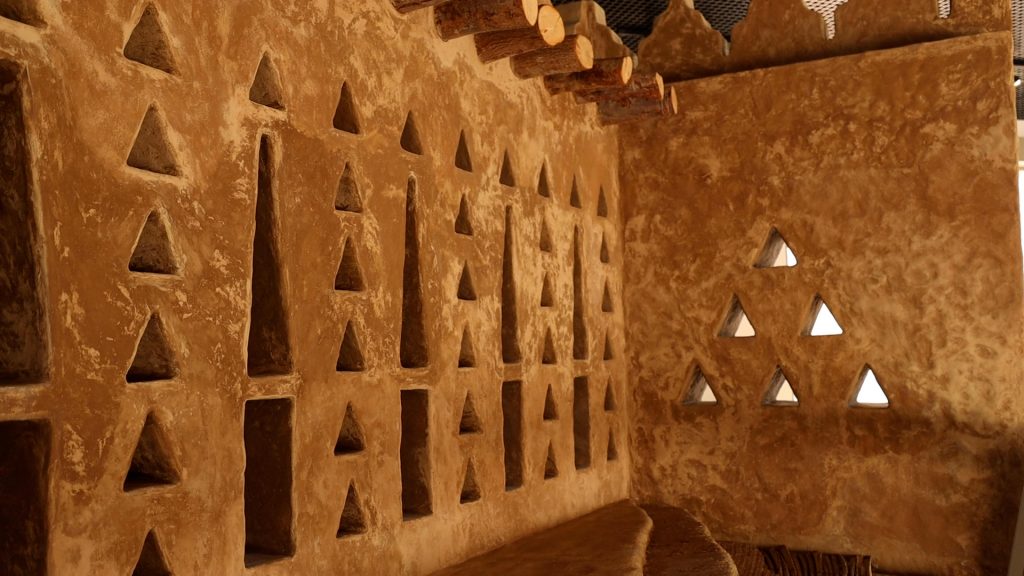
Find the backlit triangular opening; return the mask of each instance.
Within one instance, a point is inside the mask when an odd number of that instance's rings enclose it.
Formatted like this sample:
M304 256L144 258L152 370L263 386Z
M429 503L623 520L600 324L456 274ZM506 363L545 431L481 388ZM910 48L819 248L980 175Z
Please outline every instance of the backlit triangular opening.
M464 402L460 418L459 427L459 435L476 434L482 432L481 424L470 392L467 392Z
M174 355L168 343L164 327L159 315L152 313L137 345L134 357L126 375L126 382L131 383L149 382L172 379L177 375L177 368Z
M756 332L743 307L738 297L734 296L730 304L729 310L724 320L718 335L724 338L744 338L756 336Z
M128 39L123 49L124 56L128 59L170 74L175 73L175 63L168 41L159 21L159 16L156 7L150 4L145 8L141 17Z
M758 257L754 264L755 268L766 268L795 267L798 263L796 256L777 229L772 228Z
M475 467L471 458L467 464L466 470L464 476L460 493L460 503L464 504L474 502L481 499L481 492L476 477Z
M365 290L365 285L354 244L350 239L346 239L342 251L342 256L336 276L334 288L338 291L352 291L359 292Z
M764 403L771 406L798 406L799 400L794 389L789 381L782 368L778 367L772 377L768 392L765 398Z
M875 373L869 366L865 366L859 378L857 389L851 402L851 406L857 407L876 408L886 408L890 406L889 398L880 384Z
M402 148L406 151L418 155L423 155L423 149L413 113L410 111L407 116L401 137L400 143Z
M694 367L687 394L684 400L684 404L689 405L716 405L718 400L709 381L705 375L701 367L698 365Z
M177 273L178 267L170 241L164 218L159 211L153 209L148 216L139 235L129 263L129 270L133 272L172 275Z
M339 100L333 120L333 125L335 129L357 135L360 133L360 124L353 97L347 82L342 84Z
M261 58L249 93L249 99L253 102L271 108L281 110L285 109L282 86L279 74L273 61L268 53L264 53Z
M177 484L180 477L165 434L153 413L148 413L131 458L130 465L123 484L123 491L130 491L146 487Z
M365 533L367 529L364 517L356 488L354 482L350 482L346 495L338 530L337 537L341 538Z
M472 159L470 154L466 137L463 130L460 135L455 158L455 166L461 170L468 172L473 172L473 166Z
M151 105L147 110L127 158L127 166L155 173L173 176L179 176L180 172L176 158L168 138L166 124L161 114L155 105Z
M543 416L543 420L548 421L558 420L558 414L557 405L554 398L552 386L549 384L546 392Z
M803 335L814 336L831 336L843 334L843 330L829 307L819 295L814 298L811 308L808 323Z
M172 574L158 540L155 530L150 530L145 539L138 559L131 576L171 576Z
M365 444L363 432L354 413L353 407L350 403L346 408L343 420L334 450L335 455L342 455L353 454L361 452L365 449Z
M354 325L350 320L346 326L336 365L336 372L361 372L365 370L365 361Z
M350 165L346 163L339 181L336 193L335 204L335 210L357 213L363 212L363 205L360 190L354 172Z

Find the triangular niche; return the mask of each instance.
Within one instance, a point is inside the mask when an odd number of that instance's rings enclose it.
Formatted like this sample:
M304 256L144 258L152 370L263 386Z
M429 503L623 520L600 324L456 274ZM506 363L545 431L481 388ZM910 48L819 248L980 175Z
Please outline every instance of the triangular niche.
M253 102L276 110L285 110L281 80L276 66L268 53L263 53L257 69L249 93L249 99Z
M166 334L162 321L157 313L152 313L138 342L133 359L126 374L126 382L131 383L139 383L173 379L177 374L177 367L174 355L168 343Z
M604 402L604 410L607 412L611 412L617 410L617 403L615 398L614 387L610 377L606 387Z
M470 330L467 324L463 331L460 348L458 363L458 368L472 368L476 366L475 355L475 348L473 344Z
M544 479L551 479L556 478L559 474L555 453L553 449L553 444L549 442L545 464L544 473Z
M543 415L543 420L550 421L558 420L559 417L552 386L549 384L546 391Z
M407 116L401 137L400 143L403 150L416 155L423 155L423 150L418 129L412 112L410 111Z
M542 282L541 296L540 301L540 306L545 308L554 306L553 290L548 273L545 272Z
M478 434L483 430L470 392L467 392L461 413L459 425L459 435Z
M481 492L476 477L475 467L471 458L467 464L460 493L460 503L465 504L477 501L481 499Z
M615 359L615 355L611 338L610 334L607 331L605 335L604 345L603 360L608 361Z
M754 327L746 313L743 306L738 297L734 295L732 299L727 313L719 331L719 337L728 338L743 338L754 337L756 334Z
M180 477L169 443L163 430L152 411L147 416L134 449L129 467L123 483L123 490L127 492L143 488L155 486L165 486L177 484Z
M606 279L604 287L603 295L602 300L602 312L609 313L613 312L614 310L613 302L609 286L607 279Z
M772 228L757 259L755 259L754 268L770 268L793 267L797 266L798 262L795 254L776 228Z
M345 331L339 351L336 367L336 372L361 372L365 370L365 360L357 334L353 322L349 321L346 325Z
M365 284L359 263L354 244L350 239L346 239L342 251L342 256L336 276L334 287L336 291L349 291L360 292L365 290Z
M889 398L879 382L875 373L871 367L866 365L861 372L859 377L857 386L850 404L853 407L876 408L888 408L890 404Z
M544 339L541 360L542 360L542 364L549 365L557 364L558 360L553 341L551 332L549 327L546 332Z
M550 228L549 228L546 216L542 218L540 230L539 247L542 252L550 253L553 252L553 242L551 236Z
M610 262L610 253L605 234L602 231L602 237L600 251L600 261L606 264Z
M709 381L700 365L695 365L691 376L687 393L684 400L684 404L689 405L714 405L718 404L718 399Z
M812 303L807 324L803 333L806 336L833 336L843 334L843 329L836 319L828 305L824 301L820 295L816 295Z
M143 543L140 554L131 576L171 576L172 573L169 567L165 556L159 543L155 530L150 530L147 535Z
M509 154L507 150L505 150L501 167L499 182L503 185L509 187L516 187L516 179Z
M579 190L576 177L574 175L572 182L570 196L570 205L575 208L582 208L582 204Z
M606 461L611 462L618 460L618 453L613 430L609 429L607 449L606 456Z
M599 189L597 209L597 216L606 218L608 215L608 206L606 194L603 185Z
M334 449L334 453L336 456L360 453L365 449L365 442L362 429L358 422L351 404L347 404L339 434Z
M477 296L474 285L468 262L465 262L462 269L457 292L457 296L459 300L469 301L473 301L477 300Z
M339 99L333 119L333 127L338 130L357 135L360 134L360 123L351 90L345 81L341 88Z
M128 59L173 75L176 70L173 56L165 33L160 23L158 11L154 5L148 4L145 8L140 19L130 35L123 49L123 55Z
M459 141L457 147L455 159L455 165L457 168L466 172L473 173L473 165L467 142L466 136L464 131L460 131Z
M348 162L346 163L339 181L336 193L335 204L335 209L339 211L358 213L363 212L363 204L359 188L354 171Z
M775 406L795 406L799 405L799 400L791 383L781 367L777 367L770 382L769 388L764 400L764 405Z
M160 211L154 209L149 214L138 237L129 262L129 270L138 273L144 273L170 275L177 274L178 270L177 260L172 247L164 217Z
M150 105L145 114L127 158L127 166L159 174L174 176L180 176L180 171L176 157L169 141L166 124L156 105Z
M342 538L362 534L367 531L365 519L354 482L350 482L344 503L337 533L337 538Z
M546 162L544 162L539 173L537 189L539 195L546 198L551 198L551 189Z
M473 230L471 214L467 196L464 193L461 198L459 207L455 222L455 232L462 235L471 236L474 234Z

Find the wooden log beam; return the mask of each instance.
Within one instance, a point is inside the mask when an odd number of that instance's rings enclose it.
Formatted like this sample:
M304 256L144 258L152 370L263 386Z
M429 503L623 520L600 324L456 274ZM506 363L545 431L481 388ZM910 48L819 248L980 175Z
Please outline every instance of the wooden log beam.
M565 30L560 13L551 5L541 5L539 9L537 21L533 27L502 31L477 34L474 38L478 55L483 63L487 63L532 51L538 50L559 44L565 39Z
M400 13L404 14L425 8L439 5L449 1L447 0L391 0L393 7Z
M553 95L569 92L586 91L623 87L630 81L633 71L633 59L628 57L601 59L595 60L592 69L581 72L555 75L545 77L544 82L546 89Z
M452 0L438 6L434 10L435 26L442 39L446 41L465 36L475 34L532 27L536 24L539 10L538 0Z
M593 47L590 40L583 36L575 35L566 37L564 42L557 45L514 56L511 59L512 70L517 76L524 79L550 75L571 73L590 69L593 65Z
M576 100L581 103L599 102L612 100L622 103L627 103L638 100L659 102L664 98L665 92L664 82L659 73L644 73L640 74L633 74L628 84L622 87L614 88L598 88L590 90L576 91Z
M674 87L669 87L666 91L664 98L659 101L645 100L637 100L626 103L615 101L607 101L599 103L598 107L599 119L602 125L613 125L640 119L670 116L677 114L678 110L678 98Z

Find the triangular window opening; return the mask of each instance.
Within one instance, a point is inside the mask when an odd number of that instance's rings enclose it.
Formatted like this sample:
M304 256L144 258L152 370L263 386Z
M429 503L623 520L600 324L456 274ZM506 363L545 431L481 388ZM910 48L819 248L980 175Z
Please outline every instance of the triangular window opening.
M153 413L148 413L131 458L130 465L123 484L123 491L129 491L154 486L163 486L177 484L180 477L169 444L161 427Z
M335 200L335 210L356 213L360 213L364 210L361 196L354 172L350 165L346 163L341 177L340 177Z
M477 300L477 296L468 263L467 261L463 267L460 278L457 293L458 300L473 301Z
M799 400L792 386L782 368L780 367L775 371L770 384L768 393L765 398L765 404L771 406L795 406L799 405Z
M614 359L615 355L611 338L610 334L606 332L604 346L603 361L609 361Z
M461 343L458 364L458 368L471 368L476 366L475 357L475 350L472 341L472 337L468 325L464 329Z
M844 331L836 319L829 307L819 295L815 297L810 312L810 318L806 329L804 335L813 336L829 336L842 335Z
M880 384L875 373L871 368L866 366L862 372L859 381L851 406L855 407L876 408L888 408L890 404L889 398Z
M477 434L482 431L481 425L472 397L471 393L467 392L462 409L459 426L459 435Z
M282 85L279 74L275 65L268 53L264 53L258 66L249 94L249 99L253 102L276 110L285 110Z
M346 325L342 342L340 346L336 367L336 372L361 372L365 370L365 360L355 328L354 324L350 321Z
M559 473L552 443L549 442L544 472L544 479L552 479L557 477Z
M171 576L172 574L158 540L155 530L150 530L145 539L138 559L131 576Z
M130 167L154 173L172 176L180 176L181 172L175 154L169 141L167 127L161 113L155 105L151 105L147 110L136 136L126 162Z
M130 272L170 275L176 274L178 270L176 258L171 245L166 224L163 217L159 211L153 209L148 216L139 235L129 263Z
M542 252L550 253L553 252L553 243L549 226L546 217L544 217L541 222L539 243L539 247Z
M558 420L559 416L558 417L557 405L554 398L552 386L549 384L546 392L543 416L543 420L550 421Z
M734 296L728 313L719 332L719 336L725 338L746 338L756 336L756 332L738 297Z
M365 284L356 253L354 243L350 239L346 239L342 251L342 256L336 276L334 288L338 291L349 291L360 292L365 290Z
M504 154L499 180L502 185L509 187L516 187L516 178L511 164L511 160L507 149Z
M699 365L694 367L693 374L691 378L690 385L684 404L688 405L718 405L718 399L713 390L710 382Z
M612 313L614 311L614 307L612 298L608 282L606 279L602 300L602 312L608 313Z
M575 175L572 181L570 196L570 204L572 207L582 209L582 204L577 182Z
M539 174L537 190L539 195L546 198L551 198L551 191L547 168L547 163L545 162L542 166Z
M338 456L362 452L365 448L365 443L362 429L357 420L352 406L350 403L346 408L341 428L336 443L334 450L334 454Z
M542 364L549 365L557 364L557 356L554 345L550 328L546 332L543 345L542 356Z
M547 273L545 273L542 283L541 297L540 306L546 308L554 306L553 289L551 285L550 279Z
M417 155L423 155L423 149L413 113L410 111L407 116L400 142L402 149L410 153Z
M357 135L360 134L360 124L353 97L347 82L342 84L339 100L333 120L333 125L335 129Z
M602 185L599 189L598 203L597 214L600 217L608 217L608 207L606 195Z
M614 388L612 383L610 379L606 386L606 391L604 399L604 410L608 412L616 411L617 405L615 398Z
M124 56L128 59L170 74L175 74L175 63L165 34L159 21L159 16L156 7L150 4L145 8L139 21L129 37L123 49Z
M613 430L609 429L608 443L607 447L606 460L609 462L613 462L618 460L618 453Z
M761 252L754 265L757 268L772 268L793 267L797 266L798 261L795 254L776 228L772 228Z
M367 529L364 517L354 482L351 482L348 489L336 537L341 538L365 533Z
M131 383L138 383L172 379L176 377L178 372L175 358L168 342L166 333L162 322L158 314L152 313L142 334L137 345L134 357L126 375L126 382Z
M467 195L463 194L461 198L457 215L455 221L455 233L463 235L470 236L474 235Z
M606 238L603 232L600 250L600 261L606 264L610 262L610 253Z
M473 168L472 159L469 150L465 133L463 130L460 135L455 158L455 166L462 171L473 173Z
M481 499L481 492L476 479L475 467L471 458L467 464L466 470L464 476L460 496L460 503L465 504L477 501Z

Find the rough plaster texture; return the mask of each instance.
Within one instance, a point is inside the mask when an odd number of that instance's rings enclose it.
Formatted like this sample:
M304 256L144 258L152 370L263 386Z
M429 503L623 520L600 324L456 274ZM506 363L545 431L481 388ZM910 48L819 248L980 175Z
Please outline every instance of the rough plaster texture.
M607 383L624 399L624 378L616 138L568 96L549 98L539 81L520 82L503 63L483 67L469 38L444 44L434 34L429 11L400 17L386 1L154 2L171 58L157 42L141 41L129 51L154 67L124 57L123 49L146 6L135 1L39 2L22 23L0 18L0 58L21 67L20 81L4 88L22 91L36 213L52 361L43 382L0 386L0 419L52 422L48 493L49 542L43 556L52 574L128 574L139 563L154 574L162 561L176 574L242 574L247 524L244 515L246 452L252 460L251 492L274 500L251 503L251 531L280 531L265 537L250 533L252 551L294 549L294 555L251 569L252 574L424 574L626 496L625 407L608 412L602 404ZM428 452L432 515L403 522L400 479L400 390L429 390ZM417 177L416 212L427 368L401 369L399 360L407 181ZM501 383L523 380L523 487L506 493L503 467ZM511 207L513 274L522 362L511 367L501 363L499 322L505 207ZM134 246L152 210L162 215L173 258L172 275L128 271ZM589 376L591 466L574 468L573 378ZM580 227L582 315L589 330L587 359L572 361L573 236ZM261 313L268 363L249 368L270 376L247 376L251 295L263 294L284 312ZM345 239L353 243L366 287L361 293L334 290ZM272 150L264 157L273 214L260 216L269 241L255 230L259 150L264 134ZM360 190L362 212L335 211L336 192L347 162ZM136 464L151 486L125 492L124 480L148 413L155 414ZM358 116L358 136L332 127L343 82ZM347 494L354 481L364 523L336 538ZM363 433L363 451L337 439L349 404ZM466 391L471 391L481 433L458 435ZM480 500L460 505L460 493L468 458L473 460ZM423 156L399 147L408 112L412 111ZM474 236L456 235L454 223L463 193L467 195ZM139 381L125 382L140 337L150 359ZM472 333L476 367L457 368L464 327ZM457 299L458 275L468 261L477 300ZM338 354L349 322L355 327L364 371L352 353ZM454 167L460 131L465 129L473 173ZM7 462L30 461L51 435L47 429ZM518 187L499 186L500 165L506 148ZM254 234L260 262L277 262L278 270L261 270L251 288ZM560 418L543 422L544 396L550 383ZM551 328L556 364L540 364L546 329ZM538 173L546 160L551 198L537 194ZM549 274L553 306L540 308L542 275ZM605 459L610 428L619 438L618 461ZM558 477L544 479L549 443L553 446ZM538 250L541 221L550 229L551 253ZM568 206L574 174L583 208ZM290 397L294 403L255 405L246 400ZM601 187L610 208L607 218L596 215ZM139 130L154 139L129 154ZM607 361L601 353L607 333L617 354ZM271 68L251 87L265 52ZM601 311L606 280L613 312ZM602 238L610 249L610 263L600 262ZM259 420L243 435L243 414ZM159 268L172 260L158 257L146 265ZM159 320L142 338L153 312ZM171 152L158 145L164 131Z
M633 494L637 499L679 506L696 513L718 538L812 550L871 554L884 569L917 573L999 574L1005 572L1022 480L1021 253L1016 183L1014 107L1009 67L1012 40L1008 33L993 33L821 61L721 76L675 84L684 107L677 119L631 126L621 134L626 245L626 310L632 395ZM889 409L849 408L859 373L867 363L875 370L892 403ZM774 225L800 260L795 268L758 269L753 266ZM816 293L822 295L846 332L838 337L801 336ZM734 295L738 295L758 334L753 338L729 339L716 336ZM796 407L762 406L774 369L783 366L801 403ZM720 402L715 406L684 406L695 364L700 364Z

